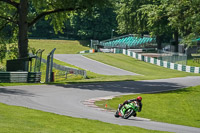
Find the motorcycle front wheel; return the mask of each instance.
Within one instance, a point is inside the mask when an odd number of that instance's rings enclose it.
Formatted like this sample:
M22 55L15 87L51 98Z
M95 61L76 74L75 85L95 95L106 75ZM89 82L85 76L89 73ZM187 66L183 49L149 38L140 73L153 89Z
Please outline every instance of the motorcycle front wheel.
M127 119L133 115L134 111L133 109L127 109L127 110L124 115L123 118L126 119Z

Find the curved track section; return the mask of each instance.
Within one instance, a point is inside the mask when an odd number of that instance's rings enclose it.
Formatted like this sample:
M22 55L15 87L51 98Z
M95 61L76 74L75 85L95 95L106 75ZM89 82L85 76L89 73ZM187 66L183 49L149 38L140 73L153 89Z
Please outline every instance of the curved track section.
M117 68L103 63L90 59L79 54L57 54L53 56L55 57L54 58L64 62L66 62L73 65L95 73L106 75L140 75L138 74Z
M115 96L120 95L138 93L148 93L165 91L178 89L190 86L200 85L200 77L186 77L184 78L178 78L147 81L136 81L114 82L86 84L62 85L23 86L0 87L0 102L5 104L21 106L53 113L75 117L82 118L92 119L110 123L122 125L135 126L147 129L166 131L181 133L200 133L200 128L189 127L185 126L156 122L147 119L139 118L131 118L127 120L115 118L113 112L107 112L93 107L87 106L83 104L86 100L101 97Z

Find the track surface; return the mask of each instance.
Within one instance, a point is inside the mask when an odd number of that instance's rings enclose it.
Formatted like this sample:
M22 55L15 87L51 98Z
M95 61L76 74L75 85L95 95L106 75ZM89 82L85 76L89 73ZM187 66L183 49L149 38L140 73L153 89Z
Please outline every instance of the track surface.
M83 56L79 54L56 54L55 53L54 58L73 65L84 69L87 70L91 71L95 73L106 75L140 75L138 74L124 70L108 65L105 64L88 58Z
M114 82L101 83L87 84L65 85L59 85L25 86L20 86L0 87L0 102L5 104L22 106L30 108L54 113L64 115L81 118L85 118L92 119L115 124L124 125L135 126L148 129L166 131L184 133L200 133L200 128L189 127L164 123L156 122L146 119L141 118L133 117L127 120L119 118L115 118L113 112L106 112L99 109L87 106L87 100L100 97L114 96L127 94L134 93L147 93L164 91L177 89L186 87L191 86L200 85L200 77L186 77L184 78L177 78L146 81L136 81Z
M116 96L120 95L138 93L149 93L172 90L186 87L191 86L200 85L200 77L186 77L184 78L163 79L159 80L137 81L114 82L100 83L88 84L66 85L53 85L31 86L22 86L0 87L0 102L12 105L22 106L30 108L54 113L64 115L81 118L85 118L92 119L115 124L124 125L135 126L148 129L165 131L185 133L200 133L200 128L196 128L171 124L156 122L147 119L139 118L131 118L126 120L119 118L115 118L113 112L107 112L97 108L90 106L94 99L98 99L104 97ZM113 67L87 58L80 55L55 55L55 58L60 60L96 73L107 75L137 75L137 74Z

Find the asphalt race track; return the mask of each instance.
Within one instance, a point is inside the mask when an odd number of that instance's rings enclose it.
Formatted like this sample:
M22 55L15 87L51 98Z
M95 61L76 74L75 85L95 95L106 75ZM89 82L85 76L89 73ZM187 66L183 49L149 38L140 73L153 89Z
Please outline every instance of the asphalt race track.
M73 65L95 73L106 75L140 75L138 74L124 70L108 65L104 64L105 63L98 62L96 61L83 56L80 54L56 54L55 53L54 58Z
M181 133L200 133L200 128L189 127L185 126L164 123L151 121L152 120L135 117L137 118L132 117L126 120L119 118L114 118L114 113L102 110L93 106L94 100L105 98L111 98L114 96L137 93L152 93L173 90L182 88L192 86L200 85L200 77L195 76L191 77L177 78L166 79L152 80L134 81L112 82L97 83L83 84L61 85L46 85L24 86L18 86L0 87L0 102L5 104L12 105L22 106L30 108L63 115L81 118L85 118L90 119L97 120L110 123L122 125L135 126L147 129L166 131ZM97 62L79 55L54 55L58 59L80 67L89 70L93 71L97 73L104 74L106 70L107 75L137 75L137 74L129 72Z
M164 123L156 122L146 119L135 117L137 118L132 117L126 120L119 118L115 118L113 112L107 112L100 109L94 107L90 107L90 102L94 102L92 100L104 97L121 95L133 93L149 93L163 91L172 90L186 87L191 86L200 85L200 77L186 77L184 78L168 79L141 81L135 81L113 82L102 83L84 84L62 85L46 85L24 86L18 86L0 87L0 102L5 104L12 105L22 106L30 108L58 114L64 115L81 118L85 118L97 120L110 123L122 125L135 126L147 129L166 131L181 133L200 133L200 128L189 127Z

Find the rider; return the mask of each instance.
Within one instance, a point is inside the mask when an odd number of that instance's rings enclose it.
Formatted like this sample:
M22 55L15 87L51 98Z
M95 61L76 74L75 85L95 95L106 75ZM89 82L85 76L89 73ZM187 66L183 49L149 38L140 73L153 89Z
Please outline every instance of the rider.
M136 101L138 102L139 108L138 112L141 112L142 108L142 102L141 104L142 98L143 97L139 96L135 99L126 100L123 104L119 104L118 111L126 104ZM136 111L135 114L132 116L136 117L137 113L136 115Z

